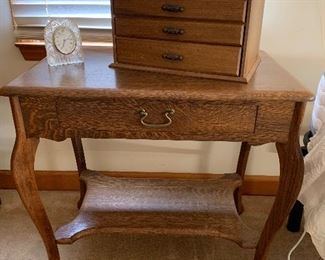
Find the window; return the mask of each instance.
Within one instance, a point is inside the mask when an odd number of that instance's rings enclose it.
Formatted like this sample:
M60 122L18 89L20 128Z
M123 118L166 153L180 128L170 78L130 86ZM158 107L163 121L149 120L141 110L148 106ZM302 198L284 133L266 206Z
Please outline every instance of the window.
M64 17L69 18L75 22L80 27L82 39L84 43L92 43L103 44L111 42L111 25L110 0L10 0L11 4L13 20L15 29L14 29L18 45L22 43L31 45L42 44L43 36L43 30L50 18L57 18Z

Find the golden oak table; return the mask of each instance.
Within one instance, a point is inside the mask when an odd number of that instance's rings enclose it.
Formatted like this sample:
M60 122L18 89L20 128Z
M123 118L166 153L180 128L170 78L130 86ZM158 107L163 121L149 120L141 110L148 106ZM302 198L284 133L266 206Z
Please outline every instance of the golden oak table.
M303 161L299 147L299 128L306 103L313 96L266 54L262 54L262 62L256 74L248 84L125 70L115 70L107 67L112 61L112 51L88 50L85 54L85 64L50 68L44 60L5 86L0 89L0 94L10 98L16 131L16 141L12 155L11 168L18 191L45 244L49 259L59 259L57 244L69 244L84 236L100 232L150 233L216 236L232 240L243 247L256 248L255 260L263 259L271 240L284 221L300 189L303 177ZM167 140L228 141L242 142L236 173L222 176L200 175L152 176L144 174L130 176L118 173L107 176L87 169L82 146L81 138L115 138ZM60 142L71 137L81 181L80 214L71 222L61 227L54 233L39 196L34 173L35 153L40 137ZM275 142L280 160L280 181L278 193L261 235L255 232L241 221L239 214L242 210L240 196L240 189L251 145L257 145Z

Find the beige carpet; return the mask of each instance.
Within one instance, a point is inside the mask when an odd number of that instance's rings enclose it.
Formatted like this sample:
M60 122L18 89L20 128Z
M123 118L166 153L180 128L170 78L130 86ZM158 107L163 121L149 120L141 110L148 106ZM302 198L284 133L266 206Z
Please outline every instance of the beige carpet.
M219 239L209 238L149 235L98 235L81 239L72 245L63 245L59 247L62 260L88 260L92 259L127 260L159 260L163 259L170 260L246 260L253 258L254 250L242 249L232 242ZM14 191L1 190L0 195L2 202L0 209L0 260L40 260L47 259L41 239L21 203L18 194ZM79 197L77 192L40 192L54 228L70 220L77 213L76 206ZM273 201L273 197L244 197L244 205L246 210L242 217L248 225L261 229ZM301 234L291 233L282 228L278 233L271 246L268 260L286 260L288 251L298 239ZM308 235L292 256L292 260L317 260L321 259L315 250Z

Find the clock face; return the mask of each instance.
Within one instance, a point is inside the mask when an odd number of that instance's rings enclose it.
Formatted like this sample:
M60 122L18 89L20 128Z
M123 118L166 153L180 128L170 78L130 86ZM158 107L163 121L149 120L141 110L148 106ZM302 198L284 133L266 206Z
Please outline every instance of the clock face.
M53 41L56 48L60 53L67 55L72 53L75 49L77 45L77 41L74 32L70 29L66 27L62 26L60 26L54 31L53 36Z

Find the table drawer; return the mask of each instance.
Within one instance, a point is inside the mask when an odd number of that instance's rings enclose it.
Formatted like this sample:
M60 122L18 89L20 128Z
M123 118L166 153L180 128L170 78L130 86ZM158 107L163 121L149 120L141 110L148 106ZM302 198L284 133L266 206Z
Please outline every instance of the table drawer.
M196 72L226 75L238 75L240 66L241 56L241 47L202 44L186 43L182 42L168 41L149 40L117 37L116 40L117 63L146 66L167 69L171 69L183 71L194 71Z
M172 40L183 41L207 43L220 44L241 45L242 43L244 27L242 24L211 22L204 22L175 19L159 19L136 17L119 16L121 17L115 18L115 32L117 36L121 36L153 39Z
M189 0L172 0L168 1L162 0L114 0L113 3L114 14L139 15L171 17L175 17L216 20L235 21L245 22L246 14L246 0L195 0L197 1Z
M81 131L85 130L119 132L146 132L150 131L159 132L172 132L173 136L179 136L203 133L203 134L226 133L254 133L256 117L256 104L229 104L217 102L189 101L171 101L118 99L102 100L89 100L85 99L81 100L60 99L58 106L58 118L60 127L69 130L77 130Z

